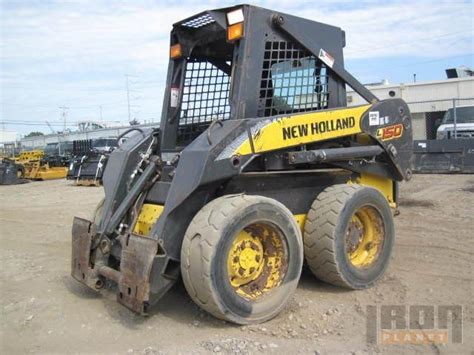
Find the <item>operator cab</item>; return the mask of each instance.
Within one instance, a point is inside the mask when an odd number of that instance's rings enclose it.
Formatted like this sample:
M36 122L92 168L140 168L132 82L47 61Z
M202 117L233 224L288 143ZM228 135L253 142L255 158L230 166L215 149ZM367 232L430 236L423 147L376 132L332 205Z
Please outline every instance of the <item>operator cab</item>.
M346 106L345 84L330 70L329 66L312 54L290 36L274 30L275 25L270 18L279 14L269 10L246 5L204 12L174 24L171 34L170 53L171 58L168 71L168 82L164 100L161 126L162 132L162 151L180 151L208 128L211 122L232 119L257 118L319 110ZM298 18L302 32L321 33L321 43L325 48L324 53L330 57L330 64L336 60L343 66L342 50L345 44L345 33L339 28ZM295 17L284 15L290 20Z

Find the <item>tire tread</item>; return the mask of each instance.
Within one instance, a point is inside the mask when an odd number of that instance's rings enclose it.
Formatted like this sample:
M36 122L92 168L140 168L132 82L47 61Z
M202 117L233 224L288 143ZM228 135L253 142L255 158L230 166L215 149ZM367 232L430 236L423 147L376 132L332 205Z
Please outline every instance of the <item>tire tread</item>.
M307 215L304 231L304 241L305 257L309 267L313 274L319 279L330 284L347 288L352 288L350 284L341 271L341 267L336 256L336 238L335 231L338 221L339 216L343 209L346 202L354 193L363 188L361 185L353 184L340 184L330 186L318 195Z
M225 227L228 222L227 218L231 215L237 213L247 207L251 203L256 203L270 200L265 197L240 194L238 195L230 195L218 198L205 205L195 216L189 226L185 234L181 251L181 271L183 280L185 287L193 301L200 307L214 316L224 320L229 320L229 318L219 304L218 297L213 288L213 284L211 278L211 265L217 245L221 236L221 232ZM191 258L202 261L199 263L191 263ZM198 248L195 247L196 239L199 240Z

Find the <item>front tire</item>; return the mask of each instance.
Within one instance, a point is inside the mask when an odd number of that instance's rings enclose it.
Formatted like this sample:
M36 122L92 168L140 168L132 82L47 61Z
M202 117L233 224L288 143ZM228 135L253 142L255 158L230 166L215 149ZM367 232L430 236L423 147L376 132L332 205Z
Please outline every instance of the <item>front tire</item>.
M290 211L280 203L267 197L244 195L233 195L217 198L202 208L192 220L184 237L181 254L181 271L186 290L195 303L215 317L238 324L246 324L263 322L277 316L295 290L301 273L303 258L303 247L301 233Z
M342 184L330 186L320 193L312 205L306 219L304 235L304 242L305 258L313 274L319 279L330 284L351 289L362 289L370 287L382 277L388 265L394 241L394 224L390 207L382 194L376 189L355 184Z

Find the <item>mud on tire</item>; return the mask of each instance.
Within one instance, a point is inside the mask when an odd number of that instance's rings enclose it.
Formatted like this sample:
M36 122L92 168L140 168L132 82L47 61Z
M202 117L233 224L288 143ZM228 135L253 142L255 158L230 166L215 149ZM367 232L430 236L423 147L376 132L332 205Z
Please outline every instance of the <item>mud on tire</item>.
M301 233L290 211L282 204L272 199L260 196L238 195L231 195L215 199L200 210L190 224L184 238L181 254L181 271L186 290L195 303L215 317L239 324L259 323L272 318L280 312L296 288L301 273L303 258L303 247ZM260 242L257 238L265 225L275 228ZM276 243L276 248L270 247L269 240L273 240L276 233L281 241ZM253 262L255 266L247 268L244 262ZM235 262L243 264L234 268ZM265 264L260 267L257 261Z

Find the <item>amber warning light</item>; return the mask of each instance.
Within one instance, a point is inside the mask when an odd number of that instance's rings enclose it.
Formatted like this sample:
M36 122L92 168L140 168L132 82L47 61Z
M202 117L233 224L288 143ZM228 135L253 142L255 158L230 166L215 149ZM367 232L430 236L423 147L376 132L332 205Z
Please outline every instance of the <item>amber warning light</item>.
M180 43L173 45L170 48L170 56L173 60L174 59L178 58L182 56L182 49Z
M243 37L244 35L244 24L242 23L237 23L239 24L235 24L228 27L227 32L227 39L230 41L235 41Z

